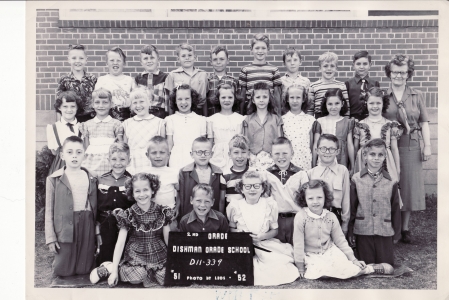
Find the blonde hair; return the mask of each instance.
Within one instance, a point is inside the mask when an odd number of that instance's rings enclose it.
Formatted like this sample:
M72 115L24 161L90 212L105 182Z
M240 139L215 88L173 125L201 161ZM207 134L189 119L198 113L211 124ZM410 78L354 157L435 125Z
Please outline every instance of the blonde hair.
M193 53L195 52L195 48L191 45L187 43L183 43L179 44L176 48L176 55L179 56L179 54L181 51L182 50L188 50L189 52L193 52Z
M326 52L321 55L320 55L318 59L320 68L321 66L324 62L335 62L336 66L338 63L338 55L332 52Z

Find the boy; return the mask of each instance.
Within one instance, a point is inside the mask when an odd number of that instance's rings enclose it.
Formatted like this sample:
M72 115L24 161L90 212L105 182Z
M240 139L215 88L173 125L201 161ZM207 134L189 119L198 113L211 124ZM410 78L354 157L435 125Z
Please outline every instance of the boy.
M112 261L115 246L118 236L117 222L115 217L112 213L115 209L120 208L124 210L130 207L133 203L129 201L125 193L125 181L133 176L126 171L126 167L130 164L130 150L128 145L122 142L112 143L109 149L109 155L108 160L112 169L98 177L98 188L97 197L98 207L96 223L99 230L101 241L100 251L97 257L97 266L106 261Z
M283 53L283 60L284 66L288 69L284 76L281 77L282 84L281 91L282 91L281 96L281 103L283 107L283 101L284 101L287 89L294 84L303 86L306 90L308 92L310 85L310 81L308 78L301 76L300 71L299 73L299 68L302 62L302 59L300 51L289 47Z
M203 70L194 67L194 63L197 59L194 48L193 46L187 43L182 43L176 48L177 60L180 64L182 66L175 70L170 72L166 79L165 84L166 93L169 95L175 87L184 84L188 84L199 93L199 96L196 113L207 117L206 89L208 84L207 79L207 73ZM169 106L169 115L173 114Z
M302 170L290 162L293 154L293 149L290 141L284 137L278 137L273 142L271 156L275 163L275 164L267 169L267 171L275 176L280 181L282 185L285 185L292 175L296 174ZM286 201L284 196L281 196L274 192L273 197L278 204L279 215L278 216L278 233L276 237L280 242L293 244L293 228L294 220L297 209L291 205ZM306 174L303 172L297 176L301 184L307 182ZM276 190L277 186L276 184L272 184L274 190ZM295 184L296 189L301 185Z
M53 265L55 275L64 276L80 275L89 273L94 266L95 241L94 237L97 231L97 242L99 246L99 228L95 228L95 221L97 210L97 179L81 166L85 153L82 139L76 136L71 136L64 140L61 157L66 163L66 167L59 169L49 176L46 181L45 235L47 244L51 253L55 254Z
M308 179L317 179L325 181L328 185L333 194L334 199L329 210L334 213L339 221L345 236L347 233L350 214L350 205L349 190L350 184L349 177L349 173L346 167L337 163L336 158L340 150L338 147L338 140L336 136L331 134L322 134L318 140L316 151L319 157L319 161L317 166L307 171Z
M240 134L237 134L230 139L229 146L229 156L233 163L232 167L224 171L220 179L220 187L221 191L220 200L220 205L224 205L219 207L219 211L226 211L226 208L231 200L237 199L242 199L243 197L240 193L235 190L236 185L237 181L241 179L243 174L248 171L249 167L248 163L249 155L249 142L248 138Z
M160 60L159 53L156 47L152 45L145 45L140 52L140 63L145 68L143 72L135 77L136 84L146 86L153 95L149 111L152 114L160 118L164 119L167 114L169 105L168 102L168 94L165 93L165 81L169 73L160 72L159 67Z
M238 80L231 76L227 74L226 69L229 62L229 58L227 49L223 46L219 45L212 49L210 53L210 62L215 72L209 74L208 79L208 89L207 94L208 104L207 102L208 110L208 116L211 116L217 112L219 112L219 102L216 101L216 94L219 86L225 84L229 84L234 90L234 95L237 96Z
M69 45L68 62L71 68L71 73L62 76L59 80L56 96L57 99L61 93L67 91L73 91L82 99L81 104L76 116L79 122L84 122L93 118L95 115L93 108L91 104L92 99L91 97L96 85L97 79L95 75L85 72L85 68L87 61L87 56L85 52L85 47L82 45Z
M338 57L335 53L331 52L327 52L318 57L319 65L319 70L321 73L321 78L317 81L310 84L309 92L308 96L309 102L309 107L307 113L313 116L314 114L316 119L322 117L321 110L321 104L324 98L326 91L331 88L338 88L342 90L344 100L348 103L348 111L346 115L349 116L350 109L346 87L344 83L336 80L335 77L337 71L338 61Z
M198 137L193 141L192 146L191 157L193 158L194 162L182 168L179 172L179 192L180 198L178 218L178 223L183 216L192 211L192 207L190 204L190 198L192 194L192 190L195 185L202 183L210 185L213 190L213 199L220 199L220 178L222 174L222 170L218 167L208 162L213 154L212 149L212 143L205 137ZM215 202L212 207L215 210L219 210L220 204L221 203ZM224 210L219 212L224 213Z
M150 139L147 149L146 156L151 162L151 167L144 168L143 172L153 174L159 176L160 183L160 187L154 198L154 202L160 205L167 206L174 209L174 220L177 216L179 207L179 193L178 170L172 167L168 167L167 165L170 153L167 139L161 136L155 136ZM177 227L177 223L175 219L170 226L172 231Z
M355 76L347 81L345 83L348 94L350 107L351 107L350 117L355 118L360 121L364 119L368 116L368 112L364 113L363 104L366 93L369 89L375 86L380 87L379 82L369 78L369 71L372 64L370 55L367 50L362 50L355 53L353 57L353 68L355 72Z
M214 205L214 200L213 196L214 192L211 186L201 183L193 187L192 194L190 201L194 209L189 213L182 217L179 227L181 232L212 232L225 233L229 231L228 223L226 218L222 213L210 208Z
M259 82L263 82L268 84L273 93L274 99L273 105L276 109L279 117L281 113L281 87L282 83L280 73L277 67L266 62L266 57L268 53L270 44L269 37L264 34L260 33L255 35L251 41L251 45L250 49L254 58L252 63L243 67L240 72L239 79L239 85L241 89L240 96L242 100L241 115L246 114L247 106L251 101L251 98L254 85Z
M386 147L385 142L381 139L373 139L367 143L363 149L363 155L367 163L366 167L352 177L350 190L351 200L351 213L348 232L348 240L353 246L356 242L358 259L366 262L366 264L375 263L387 263L394 266L393 242L398 240L400 236L401 220L401 214L399 204L398 183L393 181L387 171L383 169L383 164L386 157Z

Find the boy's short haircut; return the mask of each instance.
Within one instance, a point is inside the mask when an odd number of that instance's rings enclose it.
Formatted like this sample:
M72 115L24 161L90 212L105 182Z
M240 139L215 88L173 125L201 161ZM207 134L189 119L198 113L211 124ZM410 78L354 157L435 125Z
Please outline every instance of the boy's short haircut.
M318 59L320 68L321 66L324 62L335 62L336 66L338 63L338 58L337 54L336 54L332 52L326 52L321 55L320 55Z
M255 43L258 42L264 42L267 46L267 48L269 48L270 42L268 35L261 33L257 33L259 34L255 34L251 41L251 49L253 48Z
M328 140L334 142L336 145L337 149L339 149L339 146L338 139L335 135L331 134L322 134L319 138L317 143L317 147L321 146L320 145L321 140Z
M114 52L120 55L120 56L123 60L124 65L126 62L126 56L123 50L119 47L114 47L112 48L108 50L107 50L106 54L106 58L108 61L108 56L109 52Z
M81 97L77 95L74 91L66 91L62 92L58 95L54 105L56 112L61 113L60 108L63 103L63 98L67 102L75 102L77 106L77 114L82 108L82 101Z
M382 147L386 149L386 143L380 138L376 138L371 140L363 147L363 153L366 154L366 153L370 148L375 147Z
M147 152L148 152L152 143L157 144L166 144L168 147L168 140L164 137L158 135L153 137L149 140L147 148Z
M231 139L229 143L229 147L230 151L232 148L238 148L244 150L249 150L249 140L246 136L239 134L235 134Z
M146 92L147 91L143 88L136 88L138 89L134 89L129 95L129 100L131 104L134 99L139 99L144 98L148 100L149 101L151 101L150 97L152 98L153 96L154 95L150 93L150 94Z
M111 145L109 149L109 156L117 152L126 153L129 158L130 154L130 149L128 144L124 142L116 142L112 144Z
M176 47L176 55L179 56L179 54L181 51L182 50L188 50L189 52L193 52L194 54L195 50L194 46L191 45L187 43L182 43L180 44Z
M353 57L353 63L359 59L365 57L368 59L369 63L371 63L371 56L368 51L364 50L359 50L361 51L356 52Z
M207 143L211 145L212 148L212 144L211 142L208 138L204 136L201 136L197 138L192 142L192 148L193 150L193 145L195 145L197 143Z
M283 61L285 65L285 61L288 56L294 56L292 55L297 54L300 60L302 61L302 57L300 51L294 48L290 47L288 47L283 53Z
M65 146L65 145L70 142L77 143L81 143L79 144L83 145L83 149L84 148L84 144L82 139L80 137L73 135L75 136L70 136L65 139L63 143L63 150Z
M159 53L156 47L152 45L144 45L140 52L141 54L145 54L150 55L155 53L158 58L159 58Z
M278 137L273 140L272 145L289 145L293 153L293 147L291 142L288 138L284 137Z
M199 183L193 187L191 197L193 198L198 190L201 190L206 192L206 194L211 196L212 201L214 201L214 192L211 186L207 184L203 183Z
M78 44L74 45L70 44L68 45L69 51L68 50L69 54L71 50L80 50L84 52L86 55L85 47L84 45Z
M218 53L222 51L225 52L227 58L229 58L228 50L227 50L225 46L221 45L217 45L217 46L213 48L210 52L210 57L212 60L212 54L218 55Z
M101 99L108 99L111 103L112 99L112 95L110 91L106 89L102 88L101 88L94 90L92 93L92 99L96 98L97 97Z

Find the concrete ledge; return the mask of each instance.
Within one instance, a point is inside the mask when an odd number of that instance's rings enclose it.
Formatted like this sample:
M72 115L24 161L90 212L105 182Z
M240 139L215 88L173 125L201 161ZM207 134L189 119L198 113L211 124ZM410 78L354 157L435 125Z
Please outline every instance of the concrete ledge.
M435 184L427 184L429 185L425 185L425 193L428 195L434 194L438 194L438 186Z

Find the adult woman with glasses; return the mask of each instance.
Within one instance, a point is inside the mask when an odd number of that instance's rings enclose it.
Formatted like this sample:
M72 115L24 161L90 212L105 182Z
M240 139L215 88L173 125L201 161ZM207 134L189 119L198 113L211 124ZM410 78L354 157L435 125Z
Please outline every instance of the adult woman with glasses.
M409 224L411 212L414 211L425 210L425 200L424 181L422 167L422 160L427 161L431 156L430 134L428 122L429 120L426 108L425 98L421 92L412 88L407 85L407 81L412 77L414 70L414 63L411 57L403 54L397 54L386 64L385 69L386 76L390 78L391 84L387 92L390 102L388 109L383 115L386 118L393 121L398 121L404 128L403 134L398 141L399 154L400 160L400 180L401 196L403 201L402 214L402 236L401 241L405 243L411 243L410 235Z

